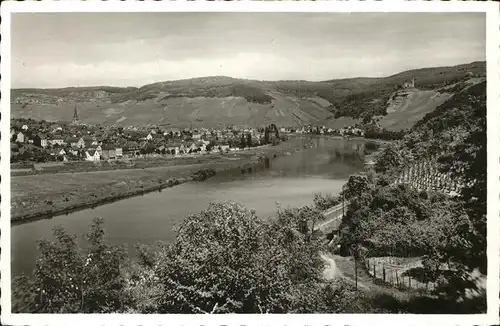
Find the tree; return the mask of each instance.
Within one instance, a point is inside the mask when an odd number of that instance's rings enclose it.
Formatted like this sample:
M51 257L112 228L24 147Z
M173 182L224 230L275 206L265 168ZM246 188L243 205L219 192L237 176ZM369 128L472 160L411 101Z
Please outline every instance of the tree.
M244 148L246 147L246 143L245 136L242 132L240 143L240 148Z
M358 175L354 175L349 177L348 181L345 186L343 192L343 194L346 200L349 200L362 193L368 190L368 178L365 176Z
M402 161L401 157L395 147L391 146L385 149L377 160L375 166L375 171L378 173L386 173L395 168L401 166Z
M250 132L249 134L248 132L247 137L246 143L248 147L252 147L252 138Z
M125 306L131 303L124 291L125 281L121 270L125 262L125 251L120 247L107 245L104 241L104 231L102 227L102 219L94 219L90 230L86 236L89 246L86 250L79 248L75 236L70 235L60 227L54 228L55 242L44 240L39 242L38 247L40 254L36 264L33 281L27 282L25 278L17 279L21 286L28 287L33 296L21 298L14 298L18 303L16 307L24 306L24 312L49 313L99 313L123 311Z
M275 221L263 221L252 212L237 204L226 202L211 205L200 214L188 217L179 227L176 242L167 246L159 253L154 265L154 272L160 281L163 291L159 299L159 310L163 313L260 313L294 312L304 306L303 302L306 289L319 291L323 263L319 255L319 241L314 238L312 229L303 227L322 217L319 212L309 208L280 211Z

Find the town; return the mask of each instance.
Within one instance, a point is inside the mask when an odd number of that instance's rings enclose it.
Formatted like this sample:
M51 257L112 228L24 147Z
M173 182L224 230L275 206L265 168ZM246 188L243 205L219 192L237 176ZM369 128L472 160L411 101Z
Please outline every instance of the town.
M298 127L269 125L270 126L244 128L233 126L212 129L204 128L163 128L156 126L142 127L126 126L128 127L86 125L79 120L77 107L75 105L73 120L69 123L64 122L59 123L29 119L12 119L10 134L11 140L11 163L36 162L96 161L129 158L159 157L164 156L177 157L234 152L254 147L276 144L287 139L289 134L310 134L329 135L347 137L362 137L381 138L386 135L397 137L400 133L385 131L374 123L370 129L365 126L353 126L337 129L311 125Z

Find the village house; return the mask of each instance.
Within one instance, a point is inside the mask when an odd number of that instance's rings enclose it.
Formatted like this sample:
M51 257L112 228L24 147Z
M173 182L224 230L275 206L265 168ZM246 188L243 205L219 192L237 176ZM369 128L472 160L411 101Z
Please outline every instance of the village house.
M104 160L114 159L117 157L116 153L116 149L110 146L103 146L103 147L100 151L101 158Z
M20 143L24 143L25 141L25 137L23 133L22 132L18 132L20 133L17 133L16 142Z
M51 155L56 156L62 156L66 155L66 151L62 148L58 148L60 149L53 149L50 153Z
M47 143L47 138L46 136L41 134L37 134L33 139L33 143L38 146L44 148L47 146L48 142Z
M50 134L46 136L47 138L47 142L52 146L56 145L61 146L63 146L65 143L63 138L62 135L58 134Z
M70 148L67 150L66 149L66 153L71 154L75 156L78 156L78 150Z
M194 152L197 148L196 144L193 142L191 142L186 145L186 149L184 149L188 152Z
M125 145L125 147L122 152L122 156L135 156L136 153L139 149L140 148L138 143L135 141L128 141Z
M100 161L100 156L98 151L94 149L90 149L85 151L85 160L88 161Z
M204 141L197 141L196 143L196 147L200 149L200 152L206 152L206 147L209 142L205 143Z
M85 148L85 141L83 137L80 137L77 142L76 145L77 148Z
M179 153L179 146L167 146L166 148L167 152L174 155L178 155Z
M69 146L74 148L78 148L79 146L79 139L75 137L70 136L65 138L64 143Z
M21 128L22 130L27 131L28 130L28 126L27 125L23 125Z

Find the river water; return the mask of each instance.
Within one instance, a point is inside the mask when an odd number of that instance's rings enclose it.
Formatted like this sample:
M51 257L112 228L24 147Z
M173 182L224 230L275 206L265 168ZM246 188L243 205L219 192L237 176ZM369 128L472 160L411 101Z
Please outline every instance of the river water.
M45 238L53 239L52 230L56 225L61 225L69 232L78 235L80 239L88 229L93 217L103 217L107 240L111 243L126 245L131 253L134 243L153 243L157 241L173 241L175 237L173 227L181 222L188 215L198 213L207 207L210 202L232 200L254 209L259 216L272 216L276 213L278 203L283 207L309 205L313 203L313 194L317 192L337 194L349 176L363 170L364 150L364 141L317 138L313 148L291 154L263 161L256 165L222 173L204 182L191 182L156 192L115 202L101 206L47 219L11 227L11 263L13 275L30 274L34 267L37 254L37 240Z

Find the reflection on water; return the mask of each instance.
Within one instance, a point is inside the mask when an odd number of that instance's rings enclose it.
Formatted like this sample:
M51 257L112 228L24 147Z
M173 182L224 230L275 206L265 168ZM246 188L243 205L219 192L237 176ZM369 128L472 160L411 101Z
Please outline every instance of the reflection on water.
M136 243L153 243L159 240L172 241L175 236L173 226L177 225L189 214L197 213L207 207L210 202L232 200L242 203L247 207L255 209L258 215L263 217L274 215L278 204L285 206L311 205L313 193L318 192L338 193L348 176L363 170L364 143L360 141L352 141L320 138L315 140L315 146L303 151L277 157L264 159L255 165L246 165L239 169L223 172L204 182L197 183L193 182L132 198L46 220L11 227L12 255L12 266L13 274L30 273L34 266L36 254L36 241L42 238L50 238L54 226L60 224L70 232L81 235L87 230L93 217L99 216L104 218L107 237L111 243L126 244L130 247Z

